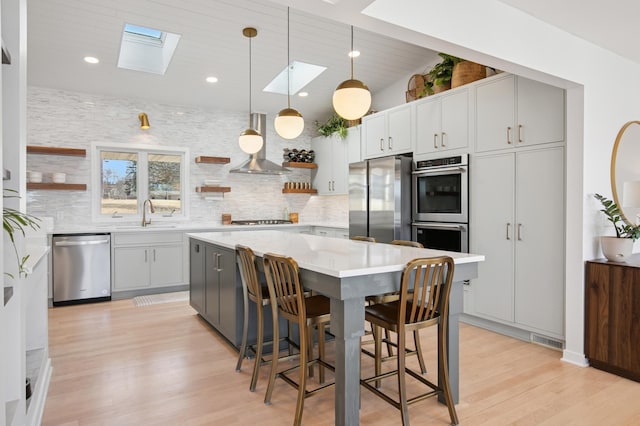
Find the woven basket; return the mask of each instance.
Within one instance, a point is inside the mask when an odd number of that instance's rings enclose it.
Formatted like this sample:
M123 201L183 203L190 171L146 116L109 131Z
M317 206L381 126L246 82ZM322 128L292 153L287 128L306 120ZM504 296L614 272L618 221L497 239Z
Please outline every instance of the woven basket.
M463 61L456 64L453 69L451 84L452 88L458 87L486 77L486 66L469 61Z
M407 88L406 95L406 102L410 102L420 98L424 97L426 93L425 90L425 77L420 74L415 74L410 77Z

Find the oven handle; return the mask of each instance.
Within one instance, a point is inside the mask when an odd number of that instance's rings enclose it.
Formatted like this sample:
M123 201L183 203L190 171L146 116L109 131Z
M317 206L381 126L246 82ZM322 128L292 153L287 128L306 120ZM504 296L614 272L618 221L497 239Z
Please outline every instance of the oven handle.
M441 168L430 170L417 170L412 172L413 175L441 174L450 172L460 172L464 173L468 171L466 167L452 167L450 168Z
M454 224L438 224L419 222L414 222L413 221L412 226L421 228L444 229L458 230L462 231L466 231L466 226L462 225Z

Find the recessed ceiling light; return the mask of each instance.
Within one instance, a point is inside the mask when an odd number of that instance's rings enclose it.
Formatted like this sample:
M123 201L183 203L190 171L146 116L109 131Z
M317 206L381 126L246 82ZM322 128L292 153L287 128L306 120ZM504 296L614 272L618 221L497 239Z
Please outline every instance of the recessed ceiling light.
M308 96L308 92L299 92L298 95L300 97L306 97Z
M91 56L86 56L85 58L84 56L84 61L91 64L95 64L99 63L99 59L96 58Z
M355 58L360 56L360 51L356 50L354 50L348 53L348 57Z
M206 82L211 83L216 83L218 82L218 78L216 77L211 76L206 78Z

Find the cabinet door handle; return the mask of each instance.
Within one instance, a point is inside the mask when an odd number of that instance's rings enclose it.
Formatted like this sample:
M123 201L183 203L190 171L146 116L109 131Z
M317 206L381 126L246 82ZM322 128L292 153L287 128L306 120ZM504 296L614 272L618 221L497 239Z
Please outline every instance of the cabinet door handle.
M511 137L511 127L507 127L506 136L507 134L507 142L508 144L512 144Z
M156 259L156 249L153 249L153 260L155 263Z
M438 135L436 134L434 134L434 148L436 149L438 148L437 139Z
M328 191L331 191L331 181L328 181Z
M220 267L220 259L222 256L222 254L218 253L217 254L217 262L216 266L217 272L220 272L224 270L221 268Z
M382 137L380 140L380 150L383 151L384 151L384 140Z
M212 256L214 264L213 270L218 271L218 260L217 253L212 253Z
M201 245L197 244L194 247L194 251L195 253L199 253L200 251L200 246Z
M392 137L388 137L388 149L391 150L392 150L393 144L393 139Z
M331 191L335 191L335 181L331 181Z
M518 125L518 143L522 143L522 125Z
M446 147L445 142L445 138L446 134L447 133L443 132L441 134L441 147Z
M517 229L517 239L518 241L522 241L522 235L521 233L522 225L523 224L519 223Z
M511 239L510 232L510 228L511 224L509 223L507 223L506 226L506 240L510 240Z

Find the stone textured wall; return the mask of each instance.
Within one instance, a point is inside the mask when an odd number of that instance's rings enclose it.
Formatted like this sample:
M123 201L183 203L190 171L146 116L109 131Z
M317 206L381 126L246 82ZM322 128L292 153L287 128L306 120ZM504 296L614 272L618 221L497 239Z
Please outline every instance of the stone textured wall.
M190 220L220 223L222 213L230 213L234 219L282 218L284 209L299 213L300 222L327 222L341 224L348 224L348 196L312 196L304 194L282 194L283 183L287 181L310 181L312 171L301 169L284 176L263 176L228 173L230 169L244 162L249 157L238 148L238 135L248 124L248 114L173 105L163 105L142 100L117 98L35 87L30 87L28 93L28 144L58 147L83 148L87 150L87 158L58 156L27 155L27 170L42 171L46 182L54 171L66 173L66 181L70 183L87 183L87 191L66 191L28 190L27 210L34 215L53 217L57 226L90 224L92 219L92 197L96 189L91 181L92 142L122 144L138 144L185 147L189 148L189 189L185 202L189 204ZM267 116L267 159L280 164L284 148L308 149L315 132L312 123L307 122L305 132L293 142L278 137L273 128L273 116ZM195 187L202 184L205 179L219 179L222 185L231 187L231 192L216 200L195 193ZM230 164L195 164L194 158L201 155L230 157ZM138 115L141 111L148 114L151 128L145 131L139 128Z

